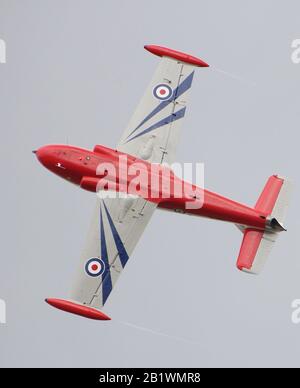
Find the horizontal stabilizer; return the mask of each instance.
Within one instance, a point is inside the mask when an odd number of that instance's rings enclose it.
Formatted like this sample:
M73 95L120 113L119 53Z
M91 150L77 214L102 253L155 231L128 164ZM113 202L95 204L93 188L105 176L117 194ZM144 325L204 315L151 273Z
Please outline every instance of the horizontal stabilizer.
M285 217L290 198L292 187L292 183L285 178L273 175L268 180L255 206L255 209L270 215L281 223L283 222Z
M243 232L244 235L237 262L238 269L249 273L256 274L260 273L280 232L285 230L282 224L284 220L291 193L291 183L285 179L274 175L269 178L254 208L265 214L267 219L266 230L259 230L251 228L245 228Z
M237 268L245 272L256 274L260 273L270 253L272 247L277 237L277 232L265 232L252 229L245 229L242 243L237 263Z

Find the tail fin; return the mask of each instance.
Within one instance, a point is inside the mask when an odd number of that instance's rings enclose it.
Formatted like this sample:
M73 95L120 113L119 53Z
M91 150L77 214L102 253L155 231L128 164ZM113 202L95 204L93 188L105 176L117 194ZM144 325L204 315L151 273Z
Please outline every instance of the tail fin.
M244 235L238 258L237 265L238 269L249 273L258 274L262 269L268 257L279 232L285 230L282 223L283 223L290 197L291 189L291 182L290 182L284 178L274 175L269 178L254 208L267 215L267 227L265 231L262 231L251 228L247 228L243 231Z

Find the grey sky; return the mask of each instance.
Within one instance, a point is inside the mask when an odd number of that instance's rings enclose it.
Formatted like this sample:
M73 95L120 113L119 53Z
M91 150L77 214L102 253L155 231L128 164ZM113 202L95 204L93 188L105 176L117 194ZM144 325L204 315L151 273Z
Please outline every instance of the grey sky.
M0 276L0 297L7 301L7 325L0 325L0 366L142 367L257 366L299 366L300 350L300 325L291 324L291 301L300 297L299 215L299 96L300 66L291 62L291 42L300 36L300 1L171 1L36 0L0 0L0 37L7 43L7 64L0 64L0 114L2 171L1 214L2 254ZM295 192L286 223L289 232L280 236L264 271L259 277L248 276L236 270L235 264L242 237L233 225L157 211L104 310L114 319L109 323L100 323L58 312L44 303L44 297L66 297L94 208L94 197L50 174L38 163L31 150L48 143L66 143L91 148L97 143L114 147L155 69L158 59L142 49L144 44L160 44L195 54L212 65L211 69L197 69L177 161L204 162L206 188L248 204L254 204L269 175L276 173L290 177L295 182ZM153 330L166 334L158 337Z

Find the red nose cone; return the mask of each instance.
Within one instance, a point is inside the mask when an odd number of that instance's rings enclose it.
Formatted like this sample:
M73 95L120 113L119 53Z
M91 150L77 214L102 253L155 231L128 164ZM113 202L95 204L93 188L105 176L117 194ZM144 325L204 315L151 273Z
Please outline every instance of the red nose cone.
M37 154L36 155L41 164L47 167L51 164L52 155L51 148L50 146L43 146L33 153Z

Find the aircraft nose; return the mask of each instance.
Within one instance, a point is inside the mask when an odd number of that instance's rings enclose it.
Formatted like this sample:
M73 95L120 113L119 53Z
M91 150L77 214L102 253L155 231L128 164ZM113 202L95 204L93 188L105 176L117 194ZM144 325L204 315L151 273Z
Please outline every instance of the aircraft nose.
M43 146L36 150L32 151L37 157L40 163L46 167L47 167L51 164L53 156L51 151L51 147L47 146Z

